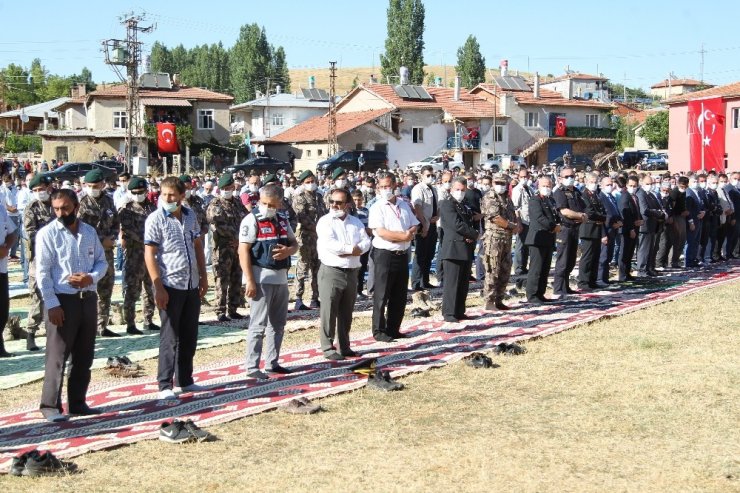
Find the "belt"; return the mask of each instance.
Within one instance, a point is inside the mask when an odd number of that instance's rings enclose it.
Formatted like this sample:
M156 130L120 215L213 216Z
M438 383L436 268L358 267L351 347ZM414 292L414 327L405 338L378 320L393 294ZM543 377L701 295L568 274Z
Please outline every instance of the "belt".
M405 255L407 254L407 250L398 251L392 250L383 249L379 248L376 248L376 250L386 252L393 255L400 256Z
M355 268L345 268L333 266L328 265L324 264L327 267L338 270L344 272L350 272L359 269L359 267Z
M79 299L86 299L97 295L97 291L79 291L73 294L65 293L56 293L57 297L65 297Z

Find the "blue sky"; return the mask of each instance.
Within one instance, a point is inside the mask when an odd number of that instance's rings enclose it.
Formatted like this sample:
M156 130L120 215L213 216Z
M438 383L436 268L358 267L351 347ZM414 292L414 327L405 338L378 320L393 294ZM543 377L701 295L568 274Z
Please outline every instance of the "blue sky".
M588 73L600 72L614 81L644 88L667 77L671 71L679 78L700 78L701 43L705 44L704 79L718 85L740 80L740 40L737 36L740 2L709 0L590 2L577 0L554 2L523 0L512 2L466 2L426 0L425 63L456 65L456 50L471 33L477 37L489 67L495 67L502 58L509 59L509 68L561 75L566 67ZM183 42L185 46L222 41L227 48L235 41L240 25L255 22L265 27L271 44L284 46L290 67L326 69L329 60L336 60L342 68L378 65L386 34L386 0L249 1L233 2L216 0L202 1L76 2L39 0L33 3L0 0L0 18L5 20L0 38L0 67L14 62L27 66L37 56L51 72L66 75L79 72L86 65L97 82L117 80L111 70L103 62L100 40L125 36L117 17L126 11L146 12L150 23L157 23L156 32L140 36L146 48L158 40L171 47Z

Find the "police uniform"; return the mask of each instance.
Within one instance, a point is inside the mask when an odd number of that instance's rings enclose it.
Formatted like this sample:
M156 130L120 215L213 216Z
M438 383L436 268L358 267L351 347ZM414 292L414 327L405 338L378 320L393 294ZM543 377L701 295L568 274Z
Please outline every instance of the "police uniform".
M586 189L581 195L585 206L585 212L588 216L587 220L580 225L579 232L582 253L579 265L578 287L585 290L598 288L597 283L599 271L599 261L601 250L601 241L606 235L604 224L607 216L606 211L599 197L599 192L596 190L592 192Z
M530 257L530 265L527 277L526 295L529 302L536 303L547 301L545 295L552 258L552 253L555 246L556 229L561 220L555 209L550 197L545 197L538 193L530 199L528 206L530 225L525 244L529 247Z
M316 246L317 242L316 225L320 217L327 213L321 195L314 191L305 190L293 196L293 207L297 217L298 227L295 235L299 246L299 258L296 270L296 308L303 307L302 301L305 290L306 277L311 276L312 297L311 302L314 308L318 303L318 278L319 260ZM304 171L299 177L299 182L303 183L307 178L315 176L309 171Z
M222 194L212 199L206 211L206 217L212 231L212 263L215 277L216 313L220 321L243 318L236 312L241 303L242 271L238 260L237 247L240 223L247 213L246 209L236 196L225 198L223 188L234 184L233 174L227 173L220 177L218 184Z
M507 192L500 194L491 189L484 197L481 206L481 211L486 222L486 227L484 237L484 270L485 274L484 295L486 302L486 309L492 309L496 307L503 307L503 300L511 272L512 264L512 236L517 227L516 211L512 201L509 197ZM507 225L503 227L493 222L497 216L507 221ZM505 180L504 176L497 175L494 179Z
M561 296L575 292L568 285L570 275L576 264L580 226L580 222L564 217L561 213L562 229L556 236L557 251L556 256L556 264L553 276L553 287L554 293ZM582 214L585 210L585 204L580 192L574 187L561 187L553 192L553 199L558 213L563 209L568 209Z
M118 235L120 226L117 212L111 197L102 190L97 199L88 193L80 201L79 216L82 221L92 226L97 232L99 239L102 245L107 238L114 242ZM97 282L98 302L98 335L111 337L119 335L107 328L109 320L111 299L115 281L114 254L114 246L105 248L105 256L108 262L108 269L106 275ZM89 172L85 175L85 183L99 183L103 181L103 173L96 169Z

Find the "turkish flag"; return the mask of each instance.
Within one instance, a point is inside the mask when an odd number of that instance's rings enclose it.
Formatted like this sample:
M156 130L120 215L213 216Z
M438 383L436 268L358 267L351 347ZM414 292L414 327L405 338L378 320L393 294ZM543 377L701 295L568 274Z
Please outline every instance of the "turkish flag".
M563 137L565 137L567 132L566 119L565 117L556 117L555 132L556 136Z
M161 153L175 153L179 152L176 136L176 128L174 124L170 123L157 123L157 133L158 137L157 141L158 145L158 151Z
M725 137L725 128L724 105L721 97L688 101L688 128L690 140L690 170L694 171L715 169L724 171Z

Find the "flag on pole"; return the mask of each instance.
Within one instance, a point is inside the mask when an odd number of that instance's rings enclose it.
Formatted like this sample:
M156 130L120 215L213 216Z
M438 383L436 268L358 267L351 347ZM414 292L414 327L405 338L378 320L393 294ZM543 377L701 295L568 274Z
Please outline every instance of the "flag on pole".
M725 138L725 128L724 105L721 97L694 100L688 101L688 119L690 139L690 170L694 171L705 170L724 170Z
M161 153L178 153L179 151L176 135L176 128L174 124L170 123L157 123L157 133L158 137L157 141L158 145L158 151Z

